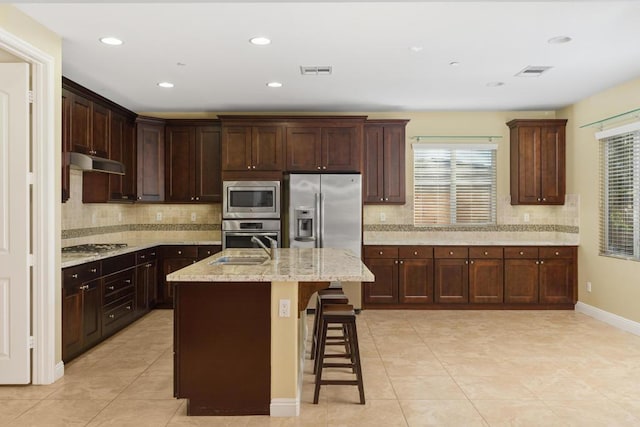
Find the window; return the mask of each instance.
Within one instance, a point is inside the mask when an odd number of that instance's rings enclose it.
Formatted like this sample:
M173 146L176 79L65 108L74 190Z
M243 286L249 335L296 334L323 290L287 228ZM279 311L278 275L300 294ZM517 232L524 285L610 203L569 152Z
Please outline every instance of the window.
M600 255L640 260L640 122L622 127L601 132L596 135L600 142Z
M448 144L444 145L426 144L413 144L414 154L414 224L418 226L473 225L496 224L496 144Z

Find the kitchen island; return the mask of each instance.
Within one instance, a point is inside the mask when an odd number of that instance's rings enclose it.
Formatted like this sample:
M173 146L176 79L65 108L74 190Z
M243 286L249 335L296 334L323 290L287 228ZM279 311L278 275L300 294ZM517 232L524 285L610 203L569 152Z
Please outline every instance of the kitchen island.
M328 287L332 281L369 282L374 280L374 276L357 256L345 249L275 249L275 259L257 259L267 254L261 249L229 249L168 275L166 279L174 284L174 397L188 399L187 415L248 415L299 416L306 329L305 310L309 297L317 290Z

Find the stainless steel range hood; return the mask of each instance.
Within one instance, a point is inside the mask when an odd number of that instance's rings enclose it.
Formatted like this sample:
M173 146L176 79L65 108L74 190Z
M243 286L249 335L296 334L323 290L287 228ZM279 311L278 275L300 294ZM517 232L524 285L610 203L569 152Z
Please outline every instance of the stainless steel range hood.
M97 157L75 152L69 152L69 164L71 168L86 171L102 172L112 174L125 175L125 168L124 164L113 160Z

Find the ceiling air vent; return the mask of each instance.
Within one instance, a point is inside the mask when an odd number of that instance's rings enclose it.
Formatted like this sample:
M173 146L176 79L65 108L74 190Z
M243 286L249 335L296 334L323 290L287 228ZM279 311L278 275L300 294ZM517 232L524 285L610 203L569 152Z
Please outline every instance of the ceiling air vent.
M302 75L331 75L332 73L332 66L300 66L300 70Z
M538 77L548 70L552 68L551 66L527 66L515 75L515 76L522 77Z

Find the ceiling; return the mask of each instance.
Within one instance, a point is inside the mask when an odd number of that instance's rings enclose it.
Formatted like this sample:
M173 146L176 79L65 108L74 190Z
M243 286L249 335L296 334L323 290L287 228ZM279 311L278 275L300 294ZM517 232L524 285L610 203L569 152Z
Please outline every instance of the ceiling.
M553 110L574 103L604 89L640 76L640 1L598 1L448 1L329 2L325 1L242 1L110 3L106 2L20 3L15 6L63 37L63 75L136 112L206 111L211 112L302 111L307 112L406 111ZM516 77L517 73L527 66L548 66L553 67L538 77ZM301 75L300 66L332 66L332 75ZM117 47L100 44L99 37L116 36L125 42ZM265 36L273 40L269 46L255 46L248 42L253 36ZM556 36L572 37L570 43L552 44L547 41ZM162 80L175 83L170 90L156 86ZM271 80L283 83L279 89L265 86Z

